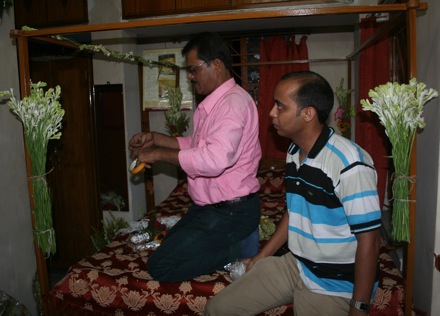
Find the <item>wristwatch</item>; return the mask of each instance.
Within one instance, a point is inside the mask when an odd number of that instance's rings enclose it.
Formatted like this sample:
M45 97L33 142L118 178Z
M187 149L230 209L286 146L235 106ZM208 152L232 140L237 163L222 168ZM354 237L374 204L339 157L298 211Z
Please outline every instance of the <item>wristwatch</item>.
M355 299L351 299L350 304L350 305L363 312L368 313L370 308L370 304L368 303L363 302L354 300Z

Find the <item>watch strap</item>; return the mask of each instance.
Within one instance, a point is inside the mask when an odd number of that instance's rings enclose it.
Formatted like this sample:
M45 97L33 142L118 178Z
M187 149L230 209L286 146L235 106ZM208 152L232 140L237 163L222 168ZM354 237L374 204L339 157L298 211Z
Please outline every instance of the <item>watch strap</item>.
M361 311L364 312L368 313L370 308L370 304L368 303L363 302L354 300L355 299L351 299L350 304L350 306L352 306Z

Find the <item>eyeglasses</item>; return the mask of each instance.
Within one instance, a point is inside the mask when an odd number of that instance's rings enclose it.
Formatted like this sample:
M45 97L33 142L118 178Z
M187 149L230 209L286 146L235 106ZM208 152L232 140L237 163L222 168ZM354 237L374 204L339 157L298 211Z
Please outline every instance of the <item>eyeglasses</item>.
M188 74L190 74L194 75L197 71L197 69L201 66L207 62L205 61L204 61L198 65L194 66L188 66L184 69L186 70Z

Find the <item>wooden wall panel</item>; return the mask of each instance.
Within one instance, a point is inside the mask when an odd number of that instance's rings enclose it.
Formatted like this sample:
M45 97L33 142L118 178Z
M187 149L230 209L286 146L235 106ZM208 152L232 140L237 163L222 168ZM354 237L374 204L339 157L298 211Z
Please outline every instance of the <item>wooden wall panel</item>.
M219 7L219 8L223 6L227 8L230 8L231 4L231 0L176 0L176 9L178 10L193 9L197 9L215 7Z

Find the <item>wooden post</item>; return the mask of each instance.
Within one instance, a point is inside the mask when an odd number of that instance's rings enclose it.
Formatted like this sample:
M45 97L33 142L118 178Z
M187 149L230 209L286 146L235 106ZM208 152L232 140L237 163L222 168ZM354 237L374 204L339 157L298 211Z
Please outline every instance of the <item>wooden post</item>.
M29 52L28 48L28 39L23 36L18 36L16 39L18 47L18 58L20 78L20 94L22 99L30 94L31 87L30 86ZM41 292L41 311L44 315L48 315L48 303L47 301L49 289L49 284L46 259L45 259L37 242L34 235L34 245L36 258L37 272L38 279ZM30 201L31 211L32 229L35 230L34 208L33 189L32 182L29 180L32 175L31 170L31 162L25 145L25 153L28 182L28 188Z
M414 269L415 231L416 209L416 203L410 203L409 207L409 229L410 241L407 245L406 254L406 266L405 303L405 316L412 316L413 302L413 287ZM408 62L408 79L416 77L417 69L417 64L416 29L416 17L417 9L420 4L418 0L409 0L407 3L407 28ZM410 164L410 176L416 176L416 153L417 149L416 142L416 137L411 155ZM416 201L416 182L411 190L409 200L412 201Z

